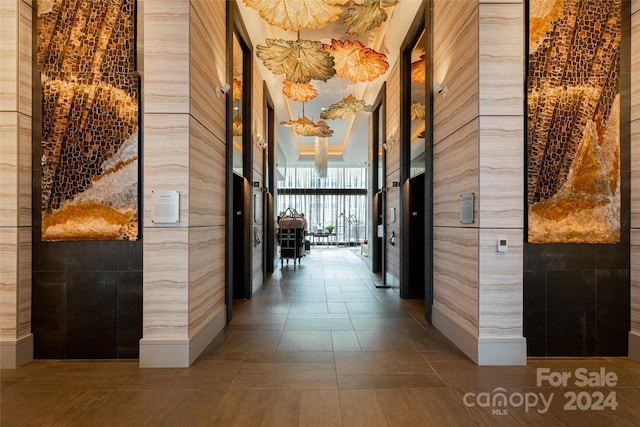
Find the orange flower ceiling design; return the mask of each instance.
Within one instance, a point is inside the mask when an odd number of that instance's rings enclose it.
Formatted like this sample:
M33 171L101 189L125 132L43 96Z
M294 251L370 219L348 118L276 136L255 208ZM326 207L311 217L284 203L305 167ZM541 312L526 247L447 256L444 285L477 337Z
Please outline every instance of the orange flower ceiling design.
M283 87L282 91L284 95L291 99L295 101L299 101L304 102L308 100L312 99L316 97L318 93L316 89L309 83L294 83L288 80L283 80Z
M297 134L305 136L310 136L329 137L333 135L333 132L325 122L321 120L317 123L316 123L304 116L296 120L292 120L287 122L283 120L280 124L286 127L292 127Z
M384 8L385 7L396 5L397 0L367 0L362 4L356 4L348 8L348 15L343 21L349 25L346 33L353 35L362 35L378 27L387 20L388 16Z
M340 0L326 1L324 0L244 0L244 3L249 7L259 12L260 16L271 25L290 31L298 31L301 29L317 29L324 28L328 22L337 21L344 8L339 5L347 2Z
M362 110L369 112L373 110L373 106L365 104L365 101L356 99L353 95L349 95L341 100L337 103L331 105L327 110L322 112L320 116L323 119L343 119L349 116L353 115Z
M375 79L386 72L389 66L385 55L367 47L358 41L340 40L333 39L330 45L322 45L323 51L328 52L333 56L335 63L335 71L337 76L348 78L355 82L362 82L371 81Z
M325 81L335 75L334 60L330 53L323 50L321 42L309 40L298 40L266 39L267 46L258 45L256 54L263 62L266 68L276 75L284 74L286 79L294 83L307 83L311 80L320 80Z

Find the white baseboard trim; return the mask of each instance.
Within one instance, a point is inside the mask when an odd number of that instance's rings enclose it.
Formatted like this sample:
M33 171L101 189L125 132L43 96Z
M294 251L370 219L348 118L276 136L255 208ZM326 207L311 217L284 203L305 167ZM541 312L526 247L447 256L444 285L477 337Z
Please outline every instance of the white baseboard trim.
M263 286L264 280L262 274L262 272L260 275L253 278L252 285L252 295L256 292Z
M525 337L478 337L461 327L448 316L441 311L437 307L433 307L432 316L432 324L441 332L471 359L477 364L481 366L523 366L527 364L526 341Z
M629 358L640 361L640 333L634 332L629 332L629 339L628 352Z
M206 348L226 325L226 309L222 309L218 314L211 318L209 322L194 335L190 340L191 341L189 365L193 364Z
M396 288L394 287L399 287L399 280L395 277L388 273L386 273L386 277L385 282L387 285Z
M478 337L478 364L482 366L527 366L527 350L525 337Z
M142 368L188 368L204 350L215 337L226 325L226 312L223 310L215 316L202 328L193 336L189 339L164 339L142 338L140 341L140 347L139 366Z
M438 309L439 308L433 305L432 312L432 325L441 332L473 361L478 364L478 346L477 337L461 327L448 316Z
M0 369L15 369L23 365L33 361L33 350L34 346L33 339L33 335L30 334L17 340L4 340L0 341Z

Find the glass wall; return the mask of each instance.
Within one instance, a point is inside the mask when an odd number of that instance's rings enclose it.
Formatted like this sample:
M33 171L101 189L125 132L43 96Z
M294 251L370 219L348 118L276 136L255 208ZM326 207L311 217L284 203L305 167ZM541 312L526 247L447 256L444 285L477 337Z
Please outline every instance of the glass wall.
M277 212L283 212L289 209L294 209L299 214L304 213L308 224L309 233L327 232L327 227L332 227L336 243L358 243L366 238L367 200L367 168L328 168L327 178L320 178L313 167L307 168L288 168L284 180L278 181Z

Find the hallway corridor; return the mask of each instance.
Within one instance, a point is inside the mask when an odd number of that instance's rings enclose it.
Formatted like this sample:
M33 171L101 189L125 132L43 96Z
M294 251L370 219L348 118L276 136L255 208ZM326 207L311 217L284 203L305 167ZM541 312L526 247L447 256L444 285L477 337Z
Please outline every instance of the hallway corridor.
M634 425L640 415L640 364L626 359L530 359L527 367L478 367L423 320L422 300L400 300L394 290L374 288L379 278L371 274L356 248L312 248L300 265L284 264L251 300L235 302L233 320L190 369L139 369L136 361L36 361L17 369L1 371L0 426L9 426L298 426L372 426L567 425ZM551 372L572 372L583 367L591 371L615 372L618 384L600 391L616 393L616 409L564 411L566 388L536 386L536 368L549 368ZM507 396L554 396L547 411L541 402L527 410L515 400L505 408L479 407L478 393L493 393L497 387L504 387Z

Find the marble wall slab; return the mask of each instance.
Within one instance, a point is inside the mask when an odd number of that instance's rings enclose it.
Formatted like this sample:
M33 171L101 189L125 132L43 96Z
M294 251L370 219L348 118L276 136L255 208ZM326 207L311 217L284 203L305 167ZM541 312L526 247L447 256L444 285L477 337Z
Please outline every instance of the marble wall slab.
M433 258L434 301L433 306L452 320L460 327L464 329L474 336L478 336L479 316L478 281L479 273L479 230L474 228L462 228L434 227Z
M444 140L434 146L433 191L434 226L463 227L478 227L479 184L478 179L478 165L479 161L478 132L479 120L475 119L456 131ZM476 219L475 224L461 225L460 220L460 196L464 193L475 193L476 197L474 210Z
M18 230L14 227L0 227L0 339L5 340L15 340L17 336L18 312L18 271L19 261L18 238Z
M216 96L216 87L225 86L224 78L226 71L226 60L224 49L220 50L220 45L224 46L225 34L225 7L224 2L198 1L191 2L190 17L190 52L189 57L190 65L189 69L190 99L190 112L202 125L219 138L224 141L225 127L225 96Z
M480 233L479 260L479 332L481 336L523 336L523 234L522 229L510 230L481 228ZM508 243L508 251L504 253L497 253L497 239L506 239Z
M12 226L31 227L31 169L32 165L31 150L31 117L18 112L0 112L0 138L3 142L0 146L0 188L0 226Z
M19 53L18 55L19 44L18 37L19 33L18 24L19 8L20 0L0 1L0 58L3 58L0 62L0 111L16 111L18 103L18 75Z
M189 225L189 150L190 120L188 115L174 114L145 114L144 123L144 129L145 143L143 144L144 156L144 223L145 227L153 226L152 217L151 190L178 190L180 194L180 226L184 227Z
M448 93L446 97L434 96L434 143L438 143L478 116L479 94L479 55L478 36L479 30L477 1L436 1L433 6L434 22L433 38L434 52L434 69L433 80L448 88Z
M631 117L632 121L631 126L631 238L630 272L631 278L630 298L631 302L631 331L640 335L640 42L640 0L632 0L632 39L631 48L632 52L631 77Z
M18 274L17 280L18 302L18 311L17 338L25 337L31 334L32 290L32 231L30 227L20 227L18 230L17 240L18 258L17 268Z
M634 0L632 3L633 14L631 20L632 26L631 31L632 35L631 50L631 154L631 228L640 228L640 0Z
M189 113L190 103L190 77L189 16L189 1L185 0L177 1L171 0L144 1L143 14L144 47L143 102L145 114L154 113Z
M386 83L386 108L385 112L386 118L386 137L388 142L391 137L395 137L395 142L388 145L386 152L386 164L387 184L390 185L391 179L390 175L394 173L399 173L400 165L399 150L400 126L400 84L401 86L399 60L389 73L389 76Z
M523 145L524 137L524 116L481 116L479 122L479 202L479 227L500 228L522 228L524 221L524 149Z
M209 321L225 309L225 284L224 280L225 258L225 247L224 243L225 229L223 225L213 227L190 227L189 232L189 335L191 337L207 325Z
M631 283L631 309L631 331L637 334L640 334L640 229L631 229L631 253L630 257Z
M631 228L640 228L640 120L631 122L631 181Z
M521 117L524 113L524 66L525 62L524 17L524 6L522 1L511 4L498 3L492 4L481 4L479 8L479 105L480 115L516 116Z
M18 178L19 150L18 139L19 129L18 125L19 119L19 113L12 111L0 111L0 185L2 189L0 192L0 226L6 227L11 226L17 226L18 222L18 200L19 182Z
M640 12L635 12L631 17L631 31L632 35L631 52L631 99L633 100L631 104L631 121L640 120L640 102L634 101L640 99L640 43L636 40L640 39Z
M32 117L20 113L18 116L18 163L17 173L18 185L17 191L18 197L17 205L18 209L18 225L21 227L32 227L32 130L31 126L32 122Z
M188 213L190 226L201 226L224 225L225 221L225 184L226 180L225 171L225 144L217 138L204 127L201 122L190 116L189 121L189 200Z
M27 336L31 333L31 280L32 274L31 269L32 265L31 258L31 229L24 227L19 228L13 227L0 227L0 340L15 340Z
M392 181L399 181L399 173L397 170L394 174L388 177L386 200L386 216L385 239L386 251L385 258L387 274L391 276L399 283L400 278L400 257L401 243L400 220L401 211L400 209L401 187L392 187ZM393 233L396 244L392 245L389 240Z
M387 141L389 142L391 136L395 137L395 143L389 143L386 152L386 184L387 188L386 199L386 208L385 269L387 275L394 286L398 284L400 279L400 217L401 213L400 204L400 187L393 187L392 182L400 182L400 130L400 64L398 60L389 72L386 84L386 107L385 112ZM388 243L392 232L395 236L395 246ZM392 209L395 209L396 220L392 223Z
M155 339L185 339L189 334L189 257L196 255L190 253L188 228L156 228L148 227L145 229L143 267L144 276L143 293L143 337Z
M32 45L32 6L19 0L18 44L18 111L29 116L32 115Z

